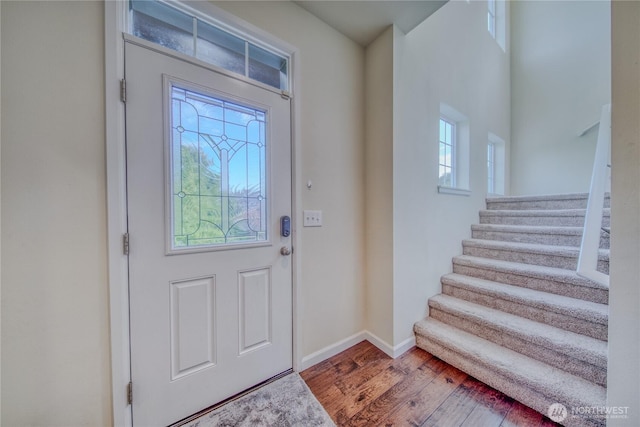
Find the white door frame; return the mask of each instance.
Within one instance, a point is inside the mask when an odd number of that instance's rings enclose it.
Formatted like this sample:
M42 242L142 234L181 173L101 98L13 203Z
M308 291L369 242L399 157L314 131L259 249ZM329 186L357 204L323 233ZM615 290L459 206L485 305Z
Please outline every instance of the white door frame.
M114 426L131 427L132 423L131 405L127 404L127 387L131 377L129 322L128 261L123 252L123 236L127 228L125 134L125 106L120 100L120 80L124 78L124 43L122 34L126 29L127 0L104 1L105 23L105 128L107 180L108 270L111 350L112 412ZM299 287L301 281L301 257L303 250L300 237L297 204L303 191L301 172L297 166L301 164L299 141L301 141L300 127L297 118L301 117L300 104L295 98L301 95L298 87L300 67L298 49L285 42L207 2L189 2L190 6L244 32L262 40L290 54L291 68L291 93L296 95L292 99L291 118L292 134L292 243L296 254L292 257L293 279L293 369L297 371L301 364L301 313L296 307L300 307L301 295Z

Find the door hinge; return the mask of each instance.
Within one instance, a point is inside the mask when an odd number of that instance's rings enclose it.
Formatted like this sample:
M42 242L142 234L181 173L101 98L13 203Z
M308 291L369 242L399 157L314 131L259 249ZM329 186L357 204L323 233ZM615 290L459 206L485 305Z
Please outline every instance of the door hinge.
M132 382L129 382L127 386L127 391L126 389L127 397L127 404L130 405L132 404L133 393Z
M127 80L123 79L121 80L120 81L120 98L123 103L126 103L126 81Z
M123 254L125 255L129 255L130 246L129 243L129 233L124 233L123 236Z
M291 93L288 91L283 90L282 92L281 90L281 97L286 100L289 100L291 97Z

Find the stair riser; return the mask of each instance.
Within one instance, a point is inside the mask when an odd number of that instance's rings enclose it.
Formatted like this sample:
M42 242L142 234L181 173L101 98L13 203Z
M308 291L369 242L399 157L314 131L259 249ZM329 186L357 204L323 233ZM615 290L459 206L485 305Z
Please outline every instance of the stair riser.
M553 277L545 278L530 277L514 273L477 267L458 263L454 260L452 272L469 276L527 288L594 302L604 304L608 304L608 291L596 288L589 288L561 281L554 281Z
M536 215L514 215L494 214L489 211L484 211L480 213L480 224L515 225L540 226L559 226L584 227L584 215L570 216L556 216L546 215L542 216ZM610 216L603 216L602 227L610 227Z
M555 235L531 233L520 233L497 231L473 230L472 237L477 239L512 242L529 243L560 246L570 246L579 247L581 244L582 235L563 235L555 234ZM602 233L600 244L600 248L606 249L610 249L610 241L608 233Z
M510 250L493 249L474 246L463 245L463 254L479 257L536 265L573 270L577 267L578 256L559 256L550 254L522 252ZM598 263L598 270L608 275L609 271L609 260L600 259Z
M543 394L531 389L519 381L515 381L485 366L480 365L470 358L450 350L439 342L421 334L416 334L416 346L426 351L496 389L542 414L546 414L550 405L558 402L565 403L571 396L566 399L555 397L547 397ZM604 420L591 420L584 418L567 417L561 424L567 427L592 427L605 425Z
M553 326L576 333L582 334L594 338L606 341L608 336L608 326L591 321L573 317L540 308L534 307L516 302L495 297L497 296L483 294L444 283L442 285L442 293L444 294L499 310Z
M502 330L489 328L485 325L481 325L469 319L462 318L430 306L429 316L444 323L470 333L499 345L530 357L603 386L606 386L606 360L603 368L548 348L543 347L539 344L530 342L509 334Z

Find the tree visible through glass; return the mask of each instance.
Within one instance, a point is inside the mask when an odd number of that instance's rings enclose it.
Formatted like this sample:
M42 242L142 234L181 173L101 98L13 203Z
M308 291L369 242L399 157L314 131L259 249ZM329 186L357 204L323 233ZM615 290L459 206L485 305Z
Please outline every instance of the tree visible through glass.
M172 130L171 149L172 244L174 249L267 241L266 148L266 112L173 86L172 91L171 126Z

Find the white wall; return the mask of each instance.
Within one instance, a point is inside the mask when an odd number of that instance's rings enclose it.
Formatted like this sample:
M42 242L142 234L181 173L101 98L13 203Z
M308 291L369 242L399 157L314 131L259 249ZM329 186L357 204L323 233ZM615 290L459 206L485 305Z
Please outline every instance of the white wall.
M36 425L99 426L111 424L111 413L106 233L104 117L103 6L100 2L12 2L2 1L2 125L2 266L2 424L6 426Z
M365 104L366 130L365 134L366 218L365 246L366 250L366 322L368 330L391 347L393 342L393 198L394 90L394 28L390 27L366 48L365 75Z
M462 253L461 240L470 237L470 224L478 221L478 210L483 208L487 189L486 150L489 131L505 139L508 151L510 128L509 57L491 37L486 28L486 2L453 2L448 3L405 37L398 79L399 103L393 128L397 130L394 150L394 346L411 337L413 323L426 315L427 298L440 292L440 276L451 271L451 257ZM470 196L438 194L438 146L440 103L445 103L469 118L470 145Z
M111 424L111 404L106 229L104 87L104 5L100 2L2 2L2 167L2 424L7 425L45 425L102 426ZM302 357L361 331L364 326L364 259L363 76L364 50L291 2L249 4L239 2L222 6L299 48L301 78L295 96L299 141L298 219L302 209L323 209L324 227L303 229L296 256L302 256L301 281ZM313 190L306 190L306 180L313 180Z
M1 171L2 420L4 426L25 425L111 425L111 409L106 237L103 71L103 5L98 2L2 2L1 9ZM387 191L394 196L394 280L400 285L394 297L395 325L392 345L409 336L411 323L423 316L427 297L439 291L439 275L446 272L482 202L485 178L480 160L472 161L472 196L468 198L436 194L437 175L426 171L425 162L436 162L437 106L442 100L466 113L478 129L472 138L473 159L481 159L477 147L485 145L488 130L508 140L508 93L491 85L480 87L481 76L506 72L502 60L484 61L481 56L500 57L474 19L482 2L450 2L428 21L404 39L400 69L395 63L394 79L401 102L396 113L405 119L394 123L393 130L408 129L394 136L394 186ZM300 48L303 84L296 96L301 116L300 208L324 209L325 228L302 230L304 355L336 342L366 327L364 308L364 141L364 50L290 3L260 5L231 2L220 5ZM635 1L614 3L614 39L621 50L614 58L613 154L612 275L610 336L609 403L640 408L639 373L638 279L640 196L638 188L640 166L639 135L640 78L638 70L640 7ZM451 22L470 31L470 36L450 40L442 36ZM635 418L609 425L637 425L637 411ZM450 55L436 47L439 43L454 48ZM311 192L304 187L307 178L315 182ZM424 229L417 229L411 221L426 222ZM468 85L455 86L468 76Z
M406 36L397 29L389 29L366 49L367 112L366 121L367 266L368 328L396 350L413 338L412 325L427 314L427 299L440 292L440 276L451 270L451 258L461 253L461 240L470 236L470 224L477 221L478 210L483 207L486 194L486 149L489 131L500 136L509 143L509 58L491 37L486 28L486 2L449 2ZM438 194L438 131L441 102L448 104L469 118L470 142L470 196ZM466 31L450 31L454 28L464 28ZM389 332L389 316L393 327Z
M295 104L299 137L297 189L298 218L301 224L302 209L317 209L323 211L323 228L301 228L301 247L296 247L296 255L301 257L299 283L302 294L302 306L297 308L302 312L301 349L302 358L362 331L364 327L364 149L364 103L364 52L361 47L293 3L276 1L240 2L222 2L215 4L300 49L300 78L295 89ZM305 187L308 179L313 183L311 191Z
M599 120L602 105L611 102L610 1L515 1L511 3L512 35L512 135L512 194L549 194L588 191L595 150L597 129L580 138L580 133Z
M611 219L612 225L611 248L609 343L609 353L607 383L607 405L612 406L629 406L629 415L627 419L608 420L607 426L640 426L640 262L640 131L640 2L616 2L612 6L612 78L612 206Z

